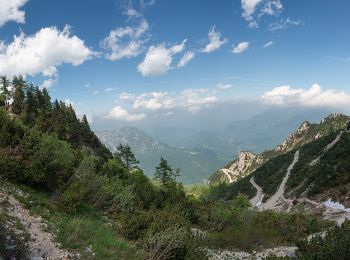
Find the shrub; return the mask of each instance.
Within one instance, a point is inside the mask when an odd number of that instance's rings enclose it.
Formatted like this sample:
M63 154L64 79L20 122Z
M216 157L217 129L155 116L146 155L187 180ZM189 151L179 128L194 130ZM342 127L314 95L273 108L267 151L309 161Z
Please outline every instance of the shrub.
M311 239L310 241L304 240L297 243L298 248L297 253L297 258L300 259L345 259L349 259L350 253L350 221L346 220L341 226L337 226L327 231L326 235L322 238L321 236L317 236Z

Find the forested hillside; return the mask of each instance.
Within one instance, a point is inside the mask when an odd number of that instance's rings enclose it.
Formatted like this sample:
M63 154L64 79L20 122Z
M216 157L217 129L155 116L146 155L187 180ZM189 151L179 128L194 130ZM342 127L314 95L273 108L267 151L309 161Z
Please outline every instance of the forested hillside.
M92 259L206 259L219 250L262 250L280 245L295 245L297 241L313 233L324 230L333 224L317 217L306 215L300 211L290 213L260 212L253 209L245 196L238 194L229 201L212 200L205 190L199 197L188 195L182 185L175 180L182 173L172 168L164 158L160 158L159 164L155 169L153 181L146 177L132 151L128 145L120 145L112 155L101 143L90 129L86 116L79 120L71 106L58 101L52 102L46 89L40 89L27 83L20 77L15 77L11 83L3 76L0 83L1 90L0 119L0 231L0 255L10 259L19 259L27 257L57 258L56 252L62 254L59 259L71 258ZM38 248L36 241L47 241L52 237L56 244Z

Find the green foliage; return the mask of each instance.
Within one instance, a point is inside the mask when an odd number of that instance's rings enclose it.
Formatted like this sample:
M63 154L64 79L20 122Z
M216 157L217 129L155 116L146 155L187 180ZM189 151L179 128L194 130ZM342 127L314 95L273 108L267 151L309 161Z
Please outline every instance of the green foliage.
M205 222L201 221L200 225L204 227L210 227L211 231L205 244L209 247L216 248L225 248L229 249L238 248L242 250L249 250L256 249L260 247L272 247L282 245L290 245L311 234L323 230L331 224L313 216L309 216L299 213L279 213L271 211L264 211L260 212L252 209L238 209L234 207L230 208L221 206L219 211L216 205L211 212L221 212L220 218L207 217ZM218 219L222 220L219 223Z
M33 153L30 159L32 163L31 168L31 179L34 184L41 185L51 190L61 186L67 181L72 174L73 169L75 161L74 151L68 143L64 141L60 140L55 136L44 134L43 135L38 144L35 145L33 149Z
M318 148L324 147L331 142L335 138L335 134L323 138L318 142L322 145L317 145L316 143L305 146L301 151L301 155L303 155L309 160L305 162L305 159L296 165L296 169L294 170L287 188L290 190L300 184L299 189L295 191L297 195L304 191L308 188L307 196L313 196L334 190L337 195L341 198L346 196L346 186L343 186L350 182L350 167L349 163L350 157L350 133L343 132L340 139L337 144L323 155L322 156L318 164L310 167L309 162L318 157L322 151ZM343 190L345 189L345 194L338 194Z
M238 195L233 201L233 207L238 210L244 210L250 208L252 206L247 197L243 194L238 194Z
M14 89L14 90L12 108L12 112L17 115L21 115L22 112L24 107L25 95L24 89L25 87L25 83L22 76L16 77L16 76L13 78L12 85Z
M128 144L124 145L123 144L119 144L119 145L116 149L116 155L118 155L114 157L118 157L119 156L122 160L127 170L130 170L136 168L139 163L138 159L137 161L129 145Z
M350 221L346 220L340 227L336 226L328 230L324 236L317 236L313 237L310 241L304 240L297 242L298 249L296 253L298 259L318 259L322 260L331 259L349 259L350 253Z
M173 170L169 164L168 164L167 160L162 157L161 156L159 165L156 168L154 178L155 179L161 182L161 183L164 187L168 185L171 185L176 179L176 177L180 175L180 171L179 169Z

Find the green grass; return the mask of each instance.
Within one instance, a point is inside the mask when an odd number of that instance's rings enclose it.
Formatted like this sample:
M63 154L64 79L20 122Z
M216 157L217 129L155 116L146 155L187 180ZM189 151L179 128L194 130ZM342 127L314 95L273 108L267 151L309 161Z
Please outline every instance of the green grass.
M54 204L52 198L49 198L47 194L38 192L23 186L19 188L30 196L19 196L14 192L16 197L25 207L29 209L32 214L39 215L48 222L48 231L55 234L57 241L61 244L63 248L67 249L76 255L80 255L81 259L145 259L145 253L139 249L135 245L121 237L118 233L117 223L105 217L99 212L87 205L82 205L75 213L69 214L58 209Z
M300 239L305 239L308 235L326 230L329 227L334 225L334 223L329 221L323 220L317 217L298 213L288 214L290 213L281 213L270 211L265 211L261 212L249 209L236 211L231 218L231 223L221 231L210 231L207 240L203 241L207 247L217 249L240 250L249 251L278 246L295 246Z

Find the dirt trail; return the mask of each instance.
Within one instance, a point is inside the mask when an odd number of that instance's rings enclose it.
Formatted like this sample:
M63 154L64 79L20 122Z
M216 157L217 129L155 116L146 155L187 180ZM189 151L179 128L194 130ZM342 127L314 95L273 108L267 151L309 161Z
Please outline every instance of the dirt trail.
M264 194L260 186L258 186L255 182L254 177L251 177L250 180L250 182L252 185L257 191L256 195L250 200L250 202L253 206L257 206L258 207L262 204L262 200L264 196Z
M327 146L323 148L323 150L322 154L312 161L312 162L308 165L313 166L319 163L322 156L328 151L336 145L340 139L342 134L342 132L340 132L332 142L327 145Z
M231 175L229 174L231 171L227 169L221 169L222 172L228 177L229 181L229 183L232 183L233 181Z
M57 243L54 240L54 236L45 230L46 226L41 217L38 217L30 215L29 211L22 206L21 203L6 191L0 188L0 198L5 199L7 198L9 204L9 208L7 214L14 219L18 219L22 224L30 235L30 238L28 242L29 252L28 258L33 259L67 259L70 254L66 251L59 248Z
M280 199L284 198L285 187L292 170L295 164L298 162L299 158L299 151L296 151L294 155L294 157L293 161L290 165L287 170L287 172L282 181L278 189L274 195L268 199L265 203L261 205L261 209L271 209L275 207L277 203Z

